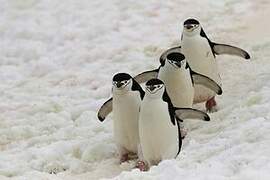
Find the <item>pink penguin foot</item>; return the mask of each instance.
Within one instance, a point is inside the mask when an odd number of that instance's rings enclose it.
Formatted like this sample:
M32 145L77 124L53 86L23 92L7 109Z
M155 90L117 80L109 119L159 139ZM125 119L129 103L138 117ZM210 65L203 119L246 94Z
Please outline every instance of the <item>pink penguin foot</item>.
M147 171L148 169L148 168L145 162L140 160L140 162L139 160L136 164L136 168L137 168L141 171Z
M215 100L215 97L213 97L207 101L205 105L207 113L208 112L216 112L217 110L217 104Z
M184 139L186 137L188 130L184 125L183 123L180 123L180 129L181 135L181 139Z
M129 160L129 158L128 154L124 154L122 155L121 155L120 159L120 163L121 163L125 162Z
M187 133L187 129L182 129L180 130L181 132L181 139L184 139L186 137Z

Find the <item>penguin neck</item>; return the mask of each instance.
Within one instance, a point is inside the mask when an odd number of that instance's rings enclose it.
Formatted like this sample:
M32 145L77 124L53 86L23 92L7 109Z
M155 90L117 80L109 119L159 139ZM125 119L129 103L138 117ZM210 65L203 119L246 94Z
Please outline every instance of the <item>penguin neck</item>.
M191 32L189 32L185 30L183 32L183 38L184 38L187 37L185 38L189 37L190 38L200 36L200 31L201 33L202 29L203 28L199 27L195 29Z
M182 42L188 40L196 39L201 38L200 34L193 34L183 33L183 35Z
M151 92L146 91L144 99L145 97L145 99L154 100L159 100L160 99L161 101L163 93L163 92L164 91L160 90L159 91L153 94L149 93Z
M120 89L113 89L113 96L122 96L127 95L130 91L126 89L118 90Z
M186 65L184 65L184 66L180 68L176 68L171 65L168 61L166 61L164 66L165 67L161 68L161 72L162 71L167 74L167 73L172 74L180 74L187 73L185 72L189 69L186 69Z

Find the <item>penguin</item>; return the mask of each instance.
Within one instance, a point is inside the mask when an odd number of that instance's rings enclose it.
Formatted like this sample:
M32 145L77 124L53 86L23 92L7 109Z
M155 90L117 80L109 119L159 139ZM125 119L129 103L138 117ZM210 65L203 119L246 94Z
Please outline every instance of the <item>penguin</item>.
M181 45L170 49L165 52L161 55L160 62L164 62L167 54L171 52L181 52L185 55L190 66L193 70L208 77L212 79L221 87L221 80L218 69L216 60L215 62L216 55L226 54L239 56L245 59L250 59L250 55L244 50L234 46L224 44L220 44L212 42L207 36L200 24L196 19L187 19L184 23L183 32L181 38ZM207 111L212 112L217 110L215 98L216 93L212 91L207 88L195 83L195 88L194 103L206 102L205 106Z
M142 101L139 116L139 126L140 148L139 161L137 162L137 166L140 170L144 171L148 169L151 165L156 165L162 160L175 158L179 155L181 148L182 144L181 133L180 129L179 122L185 119L200 119L206 121L210 121L209 116L205 113L201 111L190 108L180 108L173 106L170 98L167 92L165 85L161 80L157 79L152 79L146 82L145 95Z
M129 160L129 155L136 155L137 153L139 141L138 126L139 111L140 105L145 93L141 87L129 74L125 73L119 73L113 76L112 83L113 84L112 91L112 97L104 103L101 107L98 112L98 118L101 122L105 120L106 116L113 111L113 127L114 139L117 145L120 158L120 163L124 162Z
M161 80L165 83L167 91L172 100L173 105L177 107L185 108L191 108L193 104L194 92L194 83L203 85L220 95L222 94L222 90L220 86L215 82L209 78L194 71L190 67L185 57L185 55L179 52L171 52L167 54L165 61L162 61L158 69L153 69L155 70L148 71L141 73L133 78L139 83L143 83L152 78L157 78Z
M222 94L222 88L212 80L205 76L197 73L192 70L189 66L185 57L182 53L176 52L171 52L166 55L166 60L162 62L158 69L153 70L144 72L134 77L135 80L139 83L144 82L152 78L157 78L161 80L165 83L167 91L171 99L174 106L184 108L192 108L194 96L194 83L201 84L211 89L218 94ZM181 122L181 134L184 139L187 134L187 130Z

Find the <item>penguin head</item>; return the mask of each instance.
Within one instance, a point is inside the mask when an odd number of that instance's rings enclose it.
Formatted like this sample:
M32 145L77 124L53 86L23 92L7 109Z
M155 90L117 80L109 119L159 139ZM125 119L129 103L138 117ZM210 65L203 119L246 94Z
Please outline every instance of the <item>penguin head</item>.
M194 19L190 19L192 18L185 20L183 25L184 27L182 28L184 28L183 32L185 35L192 36L199 34L200 34L201 28L201 26L198 20Z
M166 65L171 67L175 69L180 69L178 68L184 67L186 66L186 62L185 57L182 53L176 52L171 52L173 53L169 53L166 57L166 63L165 63Z
M158 98L162 97L163 94L165 90L165 86L163 82L164 81L162 81L158 79L152 79L146 82L146 94L151 97L154 98Z
M129 74L125 73L118 73L114 75L112 81L113 87L113 91L116 92L122 92L131 90L132 84L132 78Z

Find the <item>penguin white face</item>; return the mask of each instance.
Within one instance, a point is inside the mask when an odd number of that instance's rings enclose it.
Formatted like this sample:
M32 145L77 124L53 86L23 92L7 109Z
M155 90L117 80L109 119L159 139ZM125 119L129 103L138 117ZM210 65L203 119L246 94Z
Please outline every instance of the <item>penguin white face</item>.
M161 98L165 90L165 86L163 82L161 80L157 79L152 79L146 82L146 94L151 97L154 98Z
M166 61L169 63L167 64L173 67L173 68L178 69L182 67L185 67L186 63L185 57L182 53L176 52L171 52L173 53L169 53L166 58Z
M112 83L113 85L113 91L117 93L118 92L126 92L131 90L132 84L132 78L129 74L123 73L119 73L115 75L114 75Z
M195 19L187 19L184 23L183 25L184 27L183 33L188 36L193 36L197 34L200 34L201 28L199 21L198 21Z

